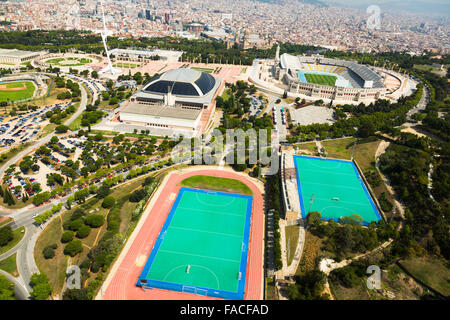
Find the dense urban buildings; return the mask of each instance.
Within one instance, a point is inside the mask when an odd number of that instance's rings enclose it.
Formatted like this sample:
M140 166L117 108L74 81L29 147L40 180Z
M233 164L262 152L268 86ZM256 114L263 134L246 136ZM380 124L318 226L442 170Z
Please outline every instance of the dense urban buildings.
M367 21L370 15L364 10L331 6L319 6L295 0L285 0L282 4L276 3L245 0L189 0L157 1L137 0L135 1L107 1L105 10L108 28L116 35L124 37L133 37L176 36L192 38L204 36L234 43L238 43L240 48L263 47L267 46L273 41L322 46L335 49L368 52L403 51L419 53L425 50L447 54L450 50L448 17L420 17L416 15L382 12L380 29L369 29ZM72 0L59 0L51 2L38 0L28 2L18 0L2 2L0 10L0 20L13 22L0 27L6 30L55 29L80 29L96 31L102 29L101 14L99 1L89 0L80 2Z

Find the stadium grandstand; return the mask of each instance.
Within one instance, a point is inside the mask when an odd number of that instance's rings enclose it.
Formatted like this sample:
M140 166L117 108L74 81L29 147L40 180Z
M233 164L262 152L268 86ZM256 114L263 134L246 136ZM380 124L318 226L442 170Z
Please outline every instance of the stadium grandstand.
M311 97L321 99L362 102L363 101L381 99L385 97L387 91L385 86L383 77L369 67L350 61L326 58L322 56L296 56L284 54L276 58L272 72L275 79L290 92L296 94L300 94Z

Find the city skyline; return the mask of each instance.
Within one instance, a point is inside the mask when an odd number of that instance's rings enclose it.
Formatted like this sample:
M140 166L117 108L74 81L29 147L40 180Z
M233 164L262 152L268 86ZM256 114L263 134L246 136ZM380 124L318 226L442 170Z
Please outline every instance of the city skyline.
M337 6L323 7L291 0L283 1L283 5L272 3L248 1L220 1L176 0L167 2L145 1L108 1L105 10L107 26L118 37L150 37L171 36L193 38L205 36L202 31L209 30L212 37L220 41L225 41L246 30L250 33L262 38L269 38L274 41L320 46L342 50L367 52L408 51L420 53L426 50L442 53L448 52L450 45L449 17L425 17L409 14L395 14L380 7L380 29L370 29L369 20L373 14L356 8L345 8ZM88 0L79 5L77 1L69 0L59 0L50 5L43 0L36 0L25 5L21 2L6 1L4 7L0 11L0 20L15 22L12 26L3 26L3 30L26 30L41 29L45 30L72 29L96 31L103 28L98 1ZM191 23L201 23L201 28L191 27Z

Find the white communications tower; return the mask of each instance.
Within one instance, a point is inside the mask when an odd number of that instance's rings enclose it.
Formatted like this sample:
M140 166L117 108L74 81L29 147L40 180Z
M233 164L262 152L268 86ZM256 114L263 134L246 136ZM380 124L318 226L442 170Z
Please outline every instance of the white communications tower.
M108 73L113 75L122 73L121 72L121 70L113 68L110 57L110 54L108 50L106 42L107 38L107 36L112 35L111 31L107 30L106 25L105 15L104 11L103 0L100 1L101 5L102 15L103 21L103 25L104 27L102 33L101 31L101 35L105 50L107 57L107 61L108 65L102 70L99 73L103 74Z

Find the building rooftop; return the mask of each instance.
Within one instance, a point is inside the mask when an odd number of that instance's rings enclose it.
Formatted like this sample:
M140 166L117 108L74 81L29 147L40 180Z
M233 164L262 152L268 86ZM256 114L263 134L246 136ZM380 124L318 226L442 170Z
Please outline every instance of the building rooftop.
M5 56L9 57L18 58L26 57L30 55L36 54L36 52L28 51L24 51L16 49L0 49L0 56Z
M179 69L171 70L161 75L154 79L139 92L135 96L137 100L164 101L164 96L170 91L175 98L176 103L182 104L205 105L211 103L217 90L221 84L221 80L215 78L208 73L199 71L192 69L181 68Z
M141 115L145 115L157 117L170 118L174 118L192 120L196 120L202 111L202 110L183 109L179 107L173 107L162 104L150 105L134 103L130 103L121 113L128 113Z

